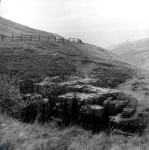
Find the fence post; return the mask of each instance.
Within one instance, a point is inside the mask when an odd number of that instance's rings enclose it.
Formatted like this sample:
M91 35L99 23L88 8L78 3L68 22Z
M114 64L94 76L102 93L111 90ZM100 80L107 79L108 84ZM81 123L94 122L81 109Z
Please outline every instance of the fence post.
M13 34L12 36L12 42L13 40Z
M22 34L20 39L21 39L22 42Z
M39 42L40 40L40 34L39 36Z
M32 36L31 34L30 39L32 42Z
M55 40L56 42L56 38L55 36Z
M64 42L64 37L63 39L63 44Z

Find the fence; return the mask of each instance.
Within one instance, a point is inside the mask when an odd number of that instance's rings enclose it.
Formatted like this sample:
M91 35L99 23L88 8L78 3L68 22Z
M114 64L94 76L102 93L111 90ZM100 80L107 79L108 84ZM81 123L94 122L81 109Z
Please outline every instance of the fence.
M63 38L56 38L55 36L35 35L23 35L15 36L17 35L7 36L9 35L0 34L0 41L4 42L7 41L51 41L60 42L65 43L63 42L70 43L81 43L83 42L79 39L75 38L69 38L68 40Z

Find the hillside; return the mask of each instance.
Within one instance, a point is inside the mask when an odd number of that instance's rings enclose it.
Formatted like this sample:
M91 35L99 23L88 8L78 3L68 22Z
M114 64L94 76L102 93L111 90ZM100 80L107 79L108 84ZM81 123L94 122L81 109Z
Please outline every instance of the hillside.
M10 35L14 35L27 34L43 35L55 36L54 35L56 34L52 33L51 33L35 29L19 24L9 20L5 19L1 17L0 18L0 34Z
M133 41L130 46L126 47L125 48L120 51L122 52L117 52L117 54L118 55L125 61L129 63L145 69L149 69L149 39L141 39L143 40ZM109 50L113 50L113 52L115 52L117 51L114 50L119 48L121 44L120 45L116 45L109 48Z
M8 42L0 42L0 72L3 73L19 74L19 76L46 76L49 74L57 75L60 74L66 74L64 73L70 74L76 72L80 68L86 66L86 67L90 64L98 62L102 65L105 63L111 65L113 62L117 65L127 66L131 67L128 64L118 61L118 57L107 50L100 47L95 46L87 44L75 43L48 42L44 41L37 42ZM59 35L38 30L27 27L22 25L0 17L0 34L11 35L29 34L50 35L55 35L58 39Z
M50 149L57 150L70 150L101 149L110 150L124 148L139 147L133 143L145 146L142 142L145 138L139 138L136 134L142 135L147 130L148 119L149 114L147 102L144 106L143 100L136 97L136 92L138 95L138 89L137 85L141 83L140 77L145 78L137 74L137 68L125 62L122 62L118 56L103 48L84 43L79 43L48 41L1 41L0 45L0 123L1 131L0 148L5 147L18 150L22 149L31 150L41 149L44 150ZM24 30L24 26L18 31L12 29L19 27L14 23L9 26L16 35L22 30ZM129 79L134 81L129 84L129 91L126 90L127 86L123 83L128 83ZM145 84L141 87L146 90L145 93L149 92ZM3 24L7 24L7 20L3 19ZM129 135L129 139L124 136ZM32 31L27 32L34 34ZM136 82L136 77L139 80ZM141 140L138 143L137 139Z
M115 60L115 56L111 55L110 55L108 51L102 48L94 46L88 44L72 43L67 43L47 42L43 41L41 42L1 42L0 45L0 72L3 73L3 72L13 74L18 74L19 76L34 77L51 75L54 76L64 74L72 74L76 73L79 69L84 67L88 68L91 64L95 64L97 63L99 65L94 65L94 68L101 67L108 67L110 70L113 63L113 67L118 65L121 68L125 68L127 71L127 67L131 67L131 66L125 63ZM86 70L88 70L92 73L94 73L90 71L92 71L93 67L90 68ZM118 67L117 70L118 72ZM85 73L87 76L86 72Z

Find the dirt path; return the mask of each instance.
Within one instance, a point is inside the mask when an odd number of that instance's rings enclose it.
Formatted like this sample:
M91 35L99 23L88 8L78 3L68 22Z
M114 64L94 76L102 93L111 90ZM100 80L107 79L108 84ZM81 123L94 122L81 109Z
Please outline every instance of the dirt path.
M133 95L134 97L138 99L140 104L142 104L149 105L149 74L147 73L143 74L142 74L138 76L135 78L128 80L124 83L119 85L117 88L119 90L125 93Z

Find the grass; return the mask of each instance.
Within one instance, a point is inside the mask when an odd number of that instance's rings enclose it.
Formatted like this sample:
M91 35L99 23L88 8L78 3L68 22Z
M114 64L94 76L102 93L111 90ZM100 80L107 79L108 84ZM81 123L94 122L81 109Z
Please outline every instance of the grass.
M57 127L56 123L52 122L46 123L45 125L41 125L37 123L31 124L24 124L18 121L8 117L0 115L0 122L1 127L0 134L5 139L5 146L7 146L8 145L10 149L19 150L73 150L126 150L139 150L143 149L144 150L148 150L149 144L149 134L147 134L141 137L137 136L137 135L133 137L127 137L119 135L106 135L105 133L91 134L91 132L85 130L74 126L61 129Z
M44 42L0 42L0 73L2 73L16 75L23 78L34 77L41 77L41 76L45 77L48 75L55 76L63 74L77 74L76 70L78 70L78 68L84 68L84 67L94 63L95 61L98 62L102 61L101 69L103 67L114 67L110 64L114 63L116 67L118 67L117 71L122 67L131 67L131 66L125 63L119 62L114 60L115 57L110 56L106 53L107 51L101 48L87 44L73 43L66 43ZM117 64L119 64L119 67L117 66L116 65ZM106 71L111 71L110 69ZM92 71L92 67L90 70Z
M17 78L9 76L10 75L2 75L1 73L0 78L0 112L10 114L8 115L13 115L14 108L17 106L19 101L21 101L21 94L19 88L17 84L19 83L17 83L19 80Z
M90 74L94 76L94 77L98 79L99 83L99 85L97 86L103 87L107 87L114 88L118 85L125 82L127 79L131 78L135 75L135 71L133 71L133 70L126 67L125 67L114 65L109 66L97 65L97 67L93 69L93 70Z

